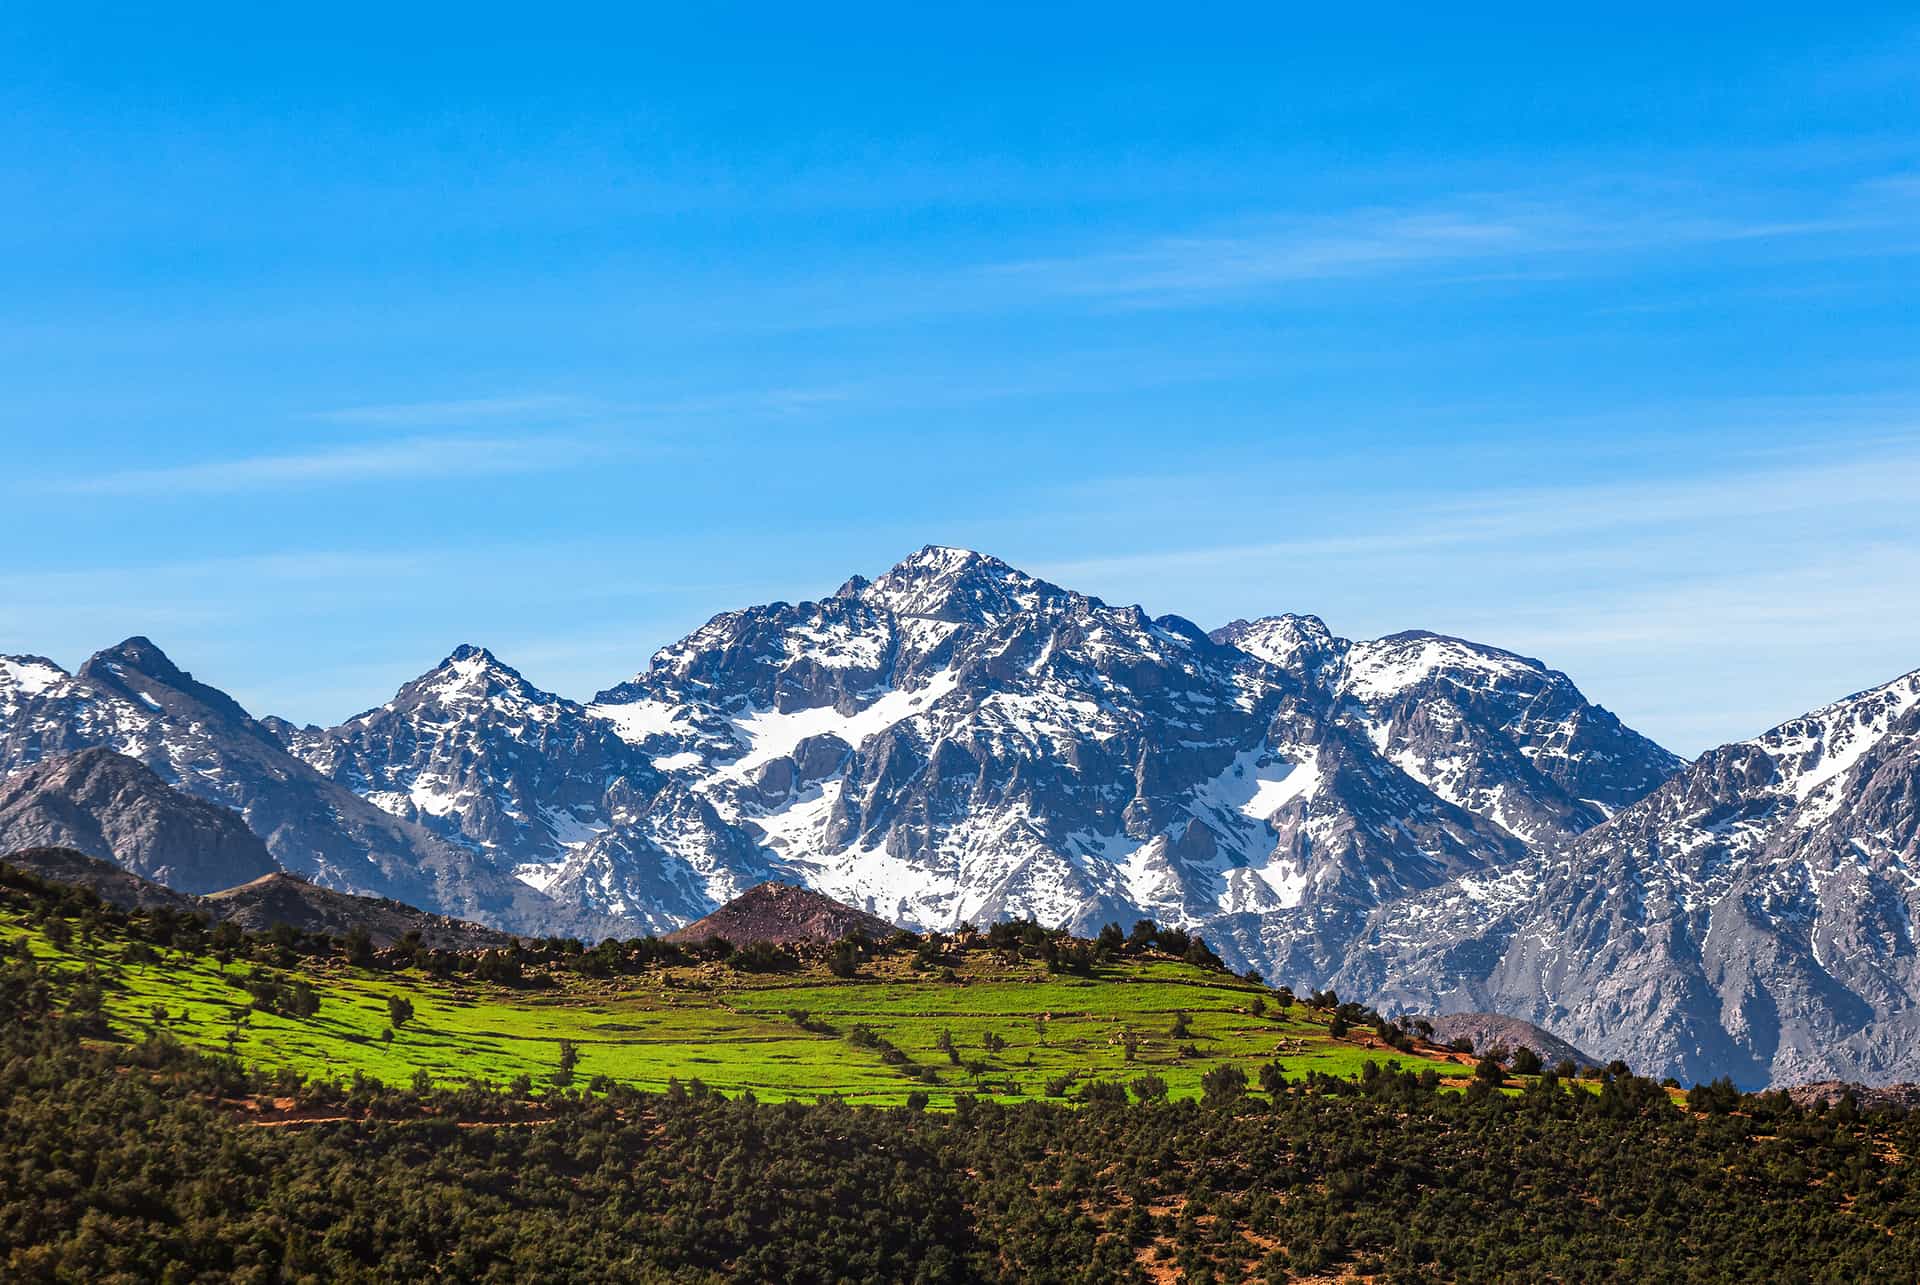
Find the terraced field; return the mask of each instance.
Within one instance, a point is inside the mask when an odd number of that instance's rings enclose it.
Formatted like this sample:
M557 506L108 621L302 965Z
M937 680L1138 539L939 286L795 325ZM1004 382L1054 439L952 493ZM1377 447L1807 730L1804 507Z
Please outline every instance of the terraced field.
M142 963L140 947L108 932L74 933L62 947L23 913L0 911L0 938L26 942L36 957L75 979L90 967L105 991L103 1008L116 1035L136 1040L159 1028L189 1044L311 1076L346 1079L357 1072L389 1083L408 1083L422 1072L434 1082L555 1083L565 1041L575 1053L574 1083L602 1077L654 1091L697 1079L714 1090L780 1101L836 1094L856 1103L898 1104L917 1090L939 1108L965 1092L1009 1101L1062 1095L1089 1081L1159 1076L1174 1097L1199 1095L1202 1075L1222 1063L1239 1064L1257 1084L1259 1067L1276 1061L1291 1079L1312 1071L1349 1077L1370 1059L1465 1078L1473 1067L1434 1048L1410 1057L1379 1046L1370 1033L1332 1039L1327 1014L1298 1004L1283 1009L1267 987L1171 960L1132 961L1100 968L1092 979L1049 974L1041 964L981 950L959 956L949 981L915 970L904 955L871 960L854 978L835 978L822 967L783 975L744 974L720 963L654 968L640 975L594 980L563 973L534 986L510 987L435 979L422 972L360 969L336 959L297 959L273 972L283 983L310 982L321 1002L312 1016L296 1017L255 1009L245 984L253 965L167 950ZM393 996L412 1004L412 1016L395 1027L389 1020Z

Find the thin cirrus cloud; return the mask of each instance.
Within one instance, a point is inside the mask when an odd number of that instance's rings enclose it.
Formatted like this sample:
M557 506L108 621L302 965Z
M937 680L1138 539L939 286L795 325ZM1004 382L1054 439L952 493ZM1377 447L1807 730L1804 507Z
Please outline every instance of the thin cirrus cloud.
M574 395L525 395L361 405L316 412L306 418L367 429L448 429L477 426L508 420L523 422L567 423L619 416L661 418L757 413L779 416L847 403L858 396L858 389L840 386L753 388L692 394L650 401L617 401Z
M1609 481L1570 486L1482 490L1437 502L1408 496L1390 531L1362 524L1346 531L1332 524L1305 538L1152 551L1050 562L1041 569L1055 578L1184 575L1203 570L1243 567L1250 562L1304 558L1376 560L1441 548L1510 546L1536 548L1543 537L1555 537L1549 552L1559 558L1580 537L1606 537L1612 544L1621 533L1685 526L1716 528L1752 539L1760 533L1755 524L1831 516L1837 539L1845 540L1852 527L1874 515L1903 512L1920 485L1920 450L1907 439L1889 437L1857 443L1852 458L1815 460L1802 451L1767 460L1765 465L1717 477ZM1106 501L1131 506L1139 502L1123 490Z
M40 488L69 494L114 496L231 494L269 487L295 487L455 476L478 476L529 472L564 467L604 448L582 440L541 434L506 437L420 437L296 452L203 461L173 466L126 470L39 484Z
M1650 191L1631 201L1582 204L1528 196L1465 197L1450 203L1412 208L1368 207L1327 215L1259 217L1201 231L1149 237L1129 245L987 265L987 275L1059 294L1137 298L1180 297L1315 281L1494 265L1505 267L1582 257L1591 271L1593 257L1738 242L1840 235L1894 226L1886 191L1867 183L1847 192L1838 209L1778 215L1731 212L1744 202L1729 194L1688 209L1674 193Z
M308 417L315 420L368 427L422 427L455 425L511 418L565 416L586 413L593 404L584 398L562 395L522 395L354 406L318 412Z

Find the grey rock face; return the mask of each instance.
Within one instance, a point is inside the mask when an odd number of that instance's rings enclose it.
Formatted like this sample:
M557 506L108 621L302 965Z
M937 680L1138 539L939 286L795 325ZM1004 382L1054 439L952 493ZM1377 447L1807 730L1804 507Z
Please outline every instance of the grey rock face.
M290 755L275 732L252 719L231 698L183 673L148 639L134 638L93 656L76 674L47 679L13 703L13 712L0 727L0 773L12 774L53 757L95 747L107 747L145 764L168 785L238 813L282 866L343 890L383 896L517 930L533 931L589 917L547 901L533 889L475 858L472 853L385 812Z
M0 852L38 847L67 848L111 862L132 873L182 892L203 893L253 879L279 870L263 844L236 814L172 789L139 762L105 749L98 748L52 759L0 782Z
M1919 897L1920 671L1706 755L1612 821L1487 881L1456 881L1375 913L1336 983L1404 1007L1487 1008L1540 1022L1598 1055L1623 1058L1640 1070L1691 1081L1728 1073L1747 1086L1819 1079L1920 1080L1920 977L1911 925Z

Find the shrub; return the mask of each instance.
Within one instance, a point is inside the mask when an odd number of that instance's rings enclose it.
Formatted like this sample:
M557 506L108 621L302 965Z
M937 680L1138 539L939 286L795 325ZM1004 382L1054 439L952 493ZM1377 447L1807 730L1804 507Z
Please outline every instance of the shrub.
M1133 1078L1129 1086L1135 1098L1142 1103L1160 1102L1165 1100L1168 1094L1168 1087L1163 1079L1156 1075L1148 1074Z
M1247 1091L1248 1083L1245 1071L1239 1066L1229 1063L1224 1063L1209 1071L1201 1078L1204 1100L1210 1104L1220 1104L1235 1101L1244 1097Z

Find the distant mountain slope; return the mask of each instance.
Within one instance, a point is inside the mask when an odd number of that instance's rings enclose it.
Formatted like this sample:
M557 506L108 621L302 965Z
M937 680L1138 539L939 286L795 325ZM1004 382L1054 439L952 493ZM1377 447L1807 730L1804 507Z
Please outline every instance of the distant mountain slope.
M94 655L75 675L53 674L12 657L7 663L13 711L0 728L0 772L13 773L54 756L104 746L141 761L170 785L239 813L282 865L342 889L379 894L527 931L601 923L600 918L558 905L467 851L389 814L290 755L276 732L251 718L229 697L180 670L147 639L135 638Z
M1920 1080L1920 962L1912 927L1920 893L1920 670L1783 724L1759 737L1714 749L1612 821L1489 880L1458 880L1376 912L1335 984L1403 1007L1489 1009L1538 1020L1601 1056L1622 1057L1638 1069L1691 1081L1728 1072L1745 1085L1831 1079Z
M279 868L261 842L235 813L173 789L141 763L102 747L46 760L0 782L0 851L34 848L68 848L111 861L127 871L184 893L203 893L269 874Z
M858 932L877 942L893 934L894 925L808 889L771 882L754 887L698 921L667 936L672 941L699 942L716 935L738 946L762 941L785 945L806 942L833 942Z

